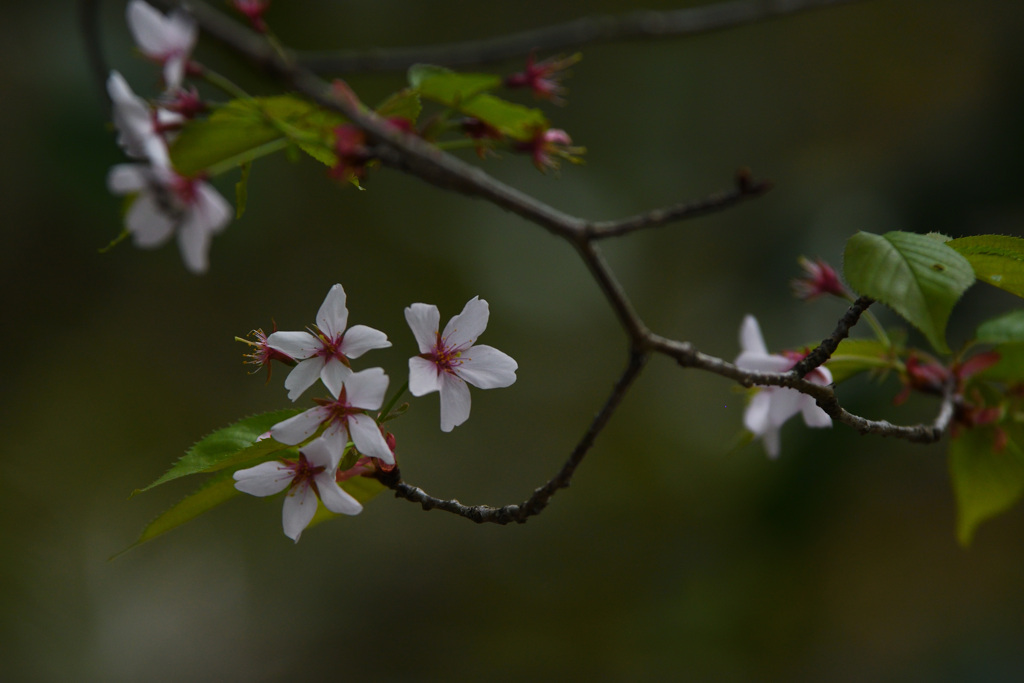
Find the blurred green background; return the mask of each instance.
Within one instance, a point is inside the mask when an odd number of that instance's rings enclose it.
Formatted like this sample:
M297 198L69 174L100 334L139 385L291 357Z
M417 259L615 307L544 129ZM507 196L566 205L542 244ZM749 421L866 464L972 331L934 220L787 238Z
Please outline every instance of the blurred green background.
M544 514L521 527L482 526L381 495L359 516L313 528L295 546L280 531L280 500L240 499L112 562L148 521L198 484L184 480L129 500L128 493L160 475L195 439L244 415L286 406L282 371L269 382L246 373L235 337L276 320L283 330L310 324L330 284L342 282L353 320L387 331L395 347L372 354L398 384L414 347L401 310L416 300L438 304L445 320L475 294L490 301L493 319L483 339L520 361L519 381L507 391L475 392L472 418L449 435L437 431L437 397L420 398L396 427L404 477L435 495L491 505L520 501L558 469L625 363L625 339L598 290L567 245L507 213L386 170L371 177L367 193L337 187L314 162L273 158L253 168L248 212L214 242L208 275L187 274L175 246L144 252L125 244L102 256L97 251L120 231L119 202L105 190L106 171L122 159L108 127L69 2L8 2L0 26L4 200L4 456L0 462L1 543L0 678L13 681L265 681L335 677L351 680L575 680L1010 681L1024 677L1024 509L983 525L969 551L957 546L944 444L923 447L833 430L784 429L782 459L769 463L759 445L729 449L741 426L743 396L727 383L654 358L580 470ZM839 262L844 241L855 231L1023 232L1024 3L879 1L839 7L695 38L587 47L569 82L569 106L548 113L588 150L587 165L542 177L523 157L487 161L488 171L563 210L595 219L618 217L724 189L740 165L778 183L769 196L725 213L603 244L637 308L654 330L732 359L742 315L756 313L771 348L798 347L828 332L844 308L834 302L800 303L787 293L800 253ZM287 45L315 49L421 44L490 36L581 16L576 2L503 2L275 2L268 18ZM120 1L101 6L104 50L140 94L157 94L157 70L132 54ZM923 399L895 409L893 380L881 387L853 381L840 394L855 412L902 421L929 419L936 406ZM1020 304L994 290L970 292L953 317L954 344L984 317ZM260 94L274 87L206 40L195 55ZM365 101L375 102L400 85L401 74L348 79ZM588 13L636 9L631 1L588 2Z

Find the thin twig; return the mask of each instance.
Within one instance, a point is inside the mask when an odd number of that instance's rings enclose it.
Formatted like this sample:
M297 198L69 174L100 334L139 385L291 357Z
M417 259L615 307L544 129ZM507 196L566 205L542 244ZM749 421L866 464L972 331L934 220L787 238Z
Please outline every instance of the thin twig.
M862 296L855 301L839 321L834 331L806 356L795 364L789 372L798 377L804 377L810 372L824 363L834 354L840 342L848 336L850 330L857 322L870 305L875 302L871 297Z
M105 113L109 118L111 103L106 94L106 83L109 73L109 68L103 52L99 24L99 0L80 0L78 7L79 23L83 39L89 70L96 86L96 90L100 95L100 101Z
M735 189L719 192L703 199L654 210L646 213L615 221L589 222L584 228L584 232L589 239L598 239L623 235L642 229L661 226L668 223L698 217L733 207L743 201L759 197L771 189L772 185L771 181L753 181L747 169L742 169L737 173Z
M645 11L613 16L589 17L514 34L464 42L440 45L337 52L296 52L296 57L301 65L315 73L359 73L404 70L416 63L427 63L455 67L485 64L524 56L533 50L553 52L575 49L585 45L605 42L675 38L700 34L768 20L823 7L846 4L857 0L738 0L672 11Z
M475 522L505 525L512 522L525 523L527 519L542 512L558 490L569 487L575 471L593 445L596 438L606 425L648 360L648 354L635 349L630 356L630 361L614 386L604 404L566 461L557 473L522 503L497 507L483 505L467 506L454 499L447 500L434 497L419 488L403 482L398 467L391 471L378 473L377 478L395 492L396 497L419 503L424 510L439 509L470 519Z

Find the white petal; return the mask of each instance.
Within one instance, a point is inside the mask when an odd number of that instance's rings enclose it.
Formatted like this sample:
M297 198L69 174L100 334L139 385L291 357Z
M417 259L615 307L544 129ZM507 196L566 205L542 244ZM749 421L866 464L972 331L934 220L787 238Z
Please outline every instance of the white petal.
M165 60L163 66L164 83L168 91L174 91L180 89L183 82L189 55L184 52L173 52Z
M293 401L297 400L305 390L312 386L321 375L325 362L322 357L315 357L300 361L291 371L285 381L284 386L289 390L288 398Z
M162 244L171 236L175 223L174 219L166 214L151 192L142 192L132 204L126 216L126 224L133 237L134 244L141 248L152 248Z
M805 395L801 407L801 412L805 423L808 427L815 428L823 428L832 426L832 420L825 411L818 407L813 398Z
M334 422L326 429L318 441L322 441L326 447L332 459L335 463L339 462L350 439L346 424L343 422Z
M325 471L333 477L337 469L340 459L340 451L335 455L335 449L326 441L322 438L318 438L303 447L299 452L306 457L308 462L315 467L326 467Z
M779 427L791 418L801 411L801 406L803 395L791 389L781 388L774 388L771 393L771 397L768 420L771 425Z
M271 347L280 351L297 360L309 358L322 348L322 343L318 338L306 331L287 331L283 332L274 332L267 337L267 344Z
M187 268L194 273L202 273L208 270L208 254L212 235L210 231L198 223L190 211L190 216L178 229L178 241L183 260Z
M290 445L299 444L314 433L327 416L326 409L318 406L274 425L271 429L271 436L278 442Z
M446 326L442 336L446 345L450 347L462 348L471 346L486 328L489 317L489 307L487 302L474 296L465 306L460 314L452 318Z
M268 461L251 468L236 471L233 476L236 482L235 488L240 491L261 497L275 494L286 489L293 479L293 471L283 463L279 461Z
M378 427L373 419L365 415L350 415L348 421L348 429L353 442L358 450L364 455L377 458L388 464L394 464L393 455Z
M141 164L118 164L111 169L107 177L107 187L113 194L122 195L141 191L149 186L149 179L148 166Z
M316 320L318 328L330 338L334 339L344 331L347 324L348 312L346 306L346 294L341 284L335 284L329 291L317 314Z
M439 311L436 306L419 303L415 303L405 309L405 317L416 340L421 353L428 353L434 348L439 330Z
M760 436L764 434L770 426L768 419L771 400L771 392L762 388L750 400L745 410L743 421L746 428L756 436Z
M793 365L793 361L780 355L766 354L744 351L736 359L734 364L741 369L745 370L761 372L772 372L779 373L786 372L791 369Z
M338 486L333 475L327 476L325 472L315 476L321 499L327 509L339 514L354 515L359 514L362 510L362 505L353 497Z
M465 352L466 358L460 358L464 362L456 368L456 374L464 380L477 387L483 389L500 388L509 386L516 381L515 372L518 366L515 360L503 352L488 346L474 346Z
M755 354L768 355L768 351L766 346L757 321L753 315L747 315L742 322L740 332L740 344L742 351Z
M292 488L286 496L283 508L282 520L285 534L297 543L302 532L308 525L315 514L318 504L318 500L316 495L308 484L304 484Z
M357 358L370 350L387 348L392 345L385 333L364 325L356 325L346 331L340 349L343 354L349 358Z
M345 381L345 386L348 403L353 407L370 410L375 410L380 408L383 402L389 380L382 368L373 368L351 374Z
M442 385L440 389L440 415L441 431L450 432L455 426L459 426L467 420L470 414L471 400L468 386L460 379L446 373L442 377Z
M192 208L198 225L204 230L214 233L220 232L231 220L234 214L234 210L224 197L209 184L204 182L198 182L195 187L195 202Z
M441 387L441 374L436 364L426 359L416 356L409 359L409 390L412 395L419 397L435 391L439 391Z
M341 388L346 379L352 375L352 371L340 361L335 358L330 358L326 363L320 373L320 377L332 395L336 398L340 395Z

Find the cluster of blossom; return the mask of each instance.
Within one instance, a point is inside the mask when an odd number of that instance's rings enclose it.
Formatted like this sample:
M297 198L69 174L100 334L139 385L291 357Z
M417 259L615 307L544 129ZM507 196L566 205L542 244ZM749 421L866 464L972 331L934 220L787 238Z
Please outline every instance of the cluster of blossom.
M315 325L304 331L264 333L257 329L249 362L268 366L273 359L293 366L284 384L293 402L320 379L333 398L316 400L317 406L272 426L268 436L281 443L300 446L298 460L275 460L235 472L236 488L251 495L266 496L287 490L282 514L285 534L297 541L316 511L318 498L332 512L352 515L361 512L361 505L337 484L353 476L395 466L394 437L380 424L387 415L374 418L369 412L381 410L390 378L378 367L354 372L350 362L367 352L392 346L384 332L362 325L349 326L345 289L338 283L331 288L317 314ZM475 296L440 332L438 307L417 302L405 309L405 316L421 352L409 360L409 392L417 397L437 391L440 395L440 426L445 433L469 419L470 397L467 383L483 389L508 387L516 381L517 362L494 347L475 344L489 322L489 304ZM352 469L338 471L349 442L360 456Z
M186 89L183 84L187 73L196 68L189 59L197 38L197 27L189 15L177 9L166 16L141 0L133 0L127 6L126 15L128 26L140 51L161 65L165 90L154 106L135 94L120 73L112 71L107 83L119 143L126 155L142 163L117 164L109 173L107 181L111 193L133 196L125 218L127 230L138 248L155 248L176 235L186 265L193 273L207 270L209 245L213 234L220 232L232 219L233 209L216 190L201 178L184 177L175 171L169 159L168 143L183 123L201 111L203 106L195 89Z

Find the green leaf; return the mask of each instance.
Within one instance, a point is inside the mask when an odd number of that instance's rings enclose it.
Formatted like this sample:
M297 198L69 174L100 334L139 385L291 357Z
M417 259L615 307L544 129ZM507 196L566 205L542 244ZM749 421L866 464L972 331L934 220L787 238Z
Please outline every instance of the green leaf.
M889 306L921 331L937 351L950 353L945 338L945 330L952 308L963 293L974 281L974 273L969 262L953 249L940 241L923 235L896 231L880 235L864 232L854 235L847 243L844 256L844 272L847 282L860 294L869 296Z
M308 101L293 96L285 95L275 97L234 100L217 109L208 119L192 121L184 127L170 148L171 160L176 170L187 176L206 171L215 174L285 148L291 143L297 144L315 158L322 159L310 150L329 147L333 127L344 122L344 118L320 108Z
M290 447L269 438L257 442L257 438L268 431L274 425L301 412L293 409L288 409L245 418L227 427L214 432L199 441L162 476L146 487L135 491L137 493L148 490L172 480L188 475L203 472L209 472L256 459Z
M841 341L836 351L827 362L826 366L832 374L834 383L839 383L861 372L890 368L892 364L890 347L877 340L869 339L847 339Z
M1024 382L1024 343L1009 343L996 346L994 350L999 353L1000 359L996 364L980 372L977 376L983 379L1010 382Z
M1024 342L1024 310L1017 310L987 321L978 326L976 337L977 342L995 344Z
M995 235L978 235L951 240L947 244L965 257L970 263L978 279L1020 297L1024 297L1024 239L1009 236Z
M959 542L965 546L969 544L977 527L980 523L1005 511L1017 502L1024 493L1024 457L1013 437L1002 451L994 452L995 427L980 427L964 431L950 442L950 470L958 507L957 534ZM1021 434L1014 434L1018 439Z
M146 526L139 538L119 555L172 529L242 493L234 487L235 482L231 473L225 473L211 479L200 488L160 515Z
M419 93L415 89L407 88L394 93L390 96L375 109L376 113L385 119L396 118L406 119L415 125L422 109Z
M530 140L537 130L546 130L550 123L540 110L509 102L486 92L502 84L500 77L488 74L462 74L429 65L416 65L409 70L409 81L423 97L485 122L507 136L517 140Z

